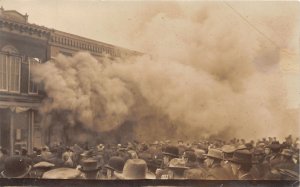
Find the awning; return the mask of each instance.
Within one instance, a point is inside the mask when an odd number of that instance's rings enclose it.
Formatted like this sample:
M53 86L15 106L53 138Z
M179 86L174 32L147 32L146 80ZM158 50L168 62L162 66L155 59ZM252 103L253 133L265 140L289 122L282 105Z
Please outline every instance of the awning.
M0 101L0 109L9 109L13 112L19 113L27 111L31 109L38 109L41 105L41 103L29 103L21 102L5 101Z

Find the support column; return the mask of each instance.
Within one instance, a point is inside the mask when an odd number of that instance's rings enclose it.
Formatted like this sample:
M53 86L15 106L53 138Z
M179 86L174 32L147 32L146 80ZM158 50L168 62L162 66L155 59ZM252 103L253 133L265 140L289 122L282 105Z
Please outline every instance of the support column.
M14 153L14 121L15 113L13 112L11 112L10 119L10 155L13 155Z

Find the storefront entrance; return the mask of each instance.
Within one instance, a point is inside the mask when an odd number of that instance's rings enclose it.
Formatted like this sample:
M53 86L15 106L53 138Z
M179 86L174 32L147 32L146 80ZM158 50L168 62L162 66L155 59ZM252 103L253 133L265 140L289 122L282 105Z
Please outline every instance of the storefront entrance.
M34 125L34 114L33 110L28 110L21 112L17 112L13 111L9 108L5 108L7 109L0 109L0 146L8 151L11 155L16 153L14 152L23 148L24 148L31 152L33 146L34 136L33 137L34 128L33 123Z
M0 146L8 151L10 151L10 110L8 109L0 109Z

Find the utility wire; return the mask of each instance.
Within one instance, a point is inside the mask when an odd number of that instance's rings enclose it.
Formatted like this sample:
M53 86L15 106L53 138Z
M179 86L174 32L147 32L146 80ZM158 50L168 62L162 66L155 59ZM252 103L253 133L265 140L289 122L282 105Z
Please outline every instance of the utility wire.
M251 23L239 12L235 9L227 2L223 1L225 5L226 5L231 9L243 20L251 27L257 32L263 36L270 42L275 46L278 48L281 48L278 45L265 34L256 27Z

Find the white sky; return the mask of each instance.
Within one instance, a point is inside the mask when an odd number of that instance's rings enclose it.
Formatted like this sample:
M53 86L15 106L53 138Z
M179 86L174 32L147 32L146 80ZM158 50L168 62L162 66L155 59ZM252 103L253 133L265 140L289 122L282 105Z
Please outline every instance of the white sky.
M169 4L173 4L176 2L142 1L109 1L87 0L0 0L0 4L6 10L16 10L23 14L27 13L29 16L29 22L67 32L89 38L137 50L143 51L143 47L132 41L132 33L140 22L139 17L147 13L151 15L151 12L155 12L157 7L163 11L170 12ZM286 79L289 96L289 105L297 108L300 104L300 75L299 71L300 63L299 59L300 49L300 24L299 11L300 13L299 3L295 2L285 3L287 2L229 2L232 6L275 43L290 54L288 58L284 54L282 57L283 66L288 68L283 68L287 78ZM182 1L179 3L188 10L192 10L199 2L195 1L187 3ZM284 21L278 21L275 17L283 18ZM223 6L228 9L221 1L218 6ZM293 36L287 39L286 33ZM292 19L293 21L292 28L290 22Z

